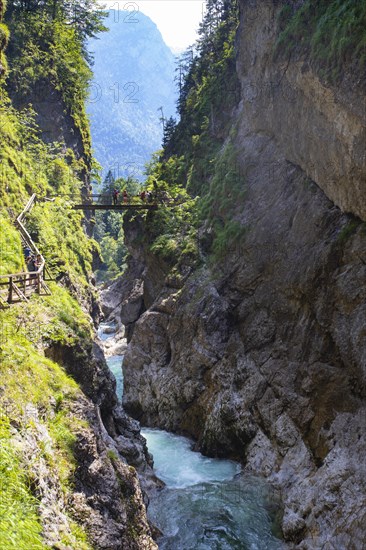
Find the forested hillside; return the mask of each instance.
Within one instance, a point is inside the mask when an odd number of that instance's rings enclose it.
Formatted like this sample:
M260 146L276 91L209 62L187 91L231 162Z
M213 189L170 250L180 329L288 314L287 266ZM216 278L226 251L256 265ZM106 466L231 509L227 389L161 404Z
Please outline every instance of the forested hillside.
M170 121L166 128L164 139L165 146L161 155L155 155L149 167L147 182L147 189L154 190L153 182L157 180L160 191L168 192L173 197L180 195L189 198L183 207L170 213L162 212L148 219L146 236L153 251L173 264L179 260L181 254L189 261L198 261L198 228L203 225L207 228L201 235L205 242L203 246L220 255L234 239L240 236L241 229L234 216L235 207L243 196L244 189L236 154L236 149L232 142L236 130L231 118L240 98L240 87L235 68L235 39L239 18L237 2L209 2L207 14L200 27L200 37L195 49L189 49L182 58L182 82L178 103L179 122Z
M176 107L175 60L173 54L165 44L161 35L155 24L140 11L133 12L114 9L109 12L105 23L110 31L88 42L88 50L94 59L93 68L94 73L88 105L95 153L96 158L103 168L104 178L111 169L115 178L124 177L136 177L143 180L144 166L152 154L161 147L163 131L162 117L168 118L175 114Z

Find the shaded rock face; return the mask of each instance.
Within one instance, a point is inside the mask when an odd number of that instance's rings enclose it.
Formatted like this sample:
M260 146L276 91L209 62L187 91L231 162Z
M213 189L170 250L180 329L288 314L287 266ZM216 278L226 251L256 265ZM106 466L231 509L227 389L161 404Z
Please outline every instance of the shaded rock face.
M139 423L128 416L118 403L115 392L116 382L105 361L102 350L95 343L90 346L73 346L54 345L46 350L46 356L59 363L79 384L84 394L79 396L72 412L79 419L85 422L85 427L79 429L74 451L78 467L75 474L75 486L71 501L66 505L61 501L56 507L54 495L60 492L56 479L51 479L45 485L47 490L40 497L45 513L43 520L46 539L50 540L68 527L64 514L66 510L80 523L84 526L95 548L109 550L155 549L157 546L152 539L146 515L147 491L161 485L153 474L151 457L148 453L145 439L141 436Z
M102 309L105 319L117 322L118 326L124 324L127 340L129 340L132 334L134 325L140 316L144 309L143 290L143 280L142 276L144 269L143 263L131 257L128 268L124 277L119 278L114 282L106 287L101 293Z
M233 457L244 463L248 469L267 476L282 488L285 507L283 529L287 540L300 543L299 548L320 548L329 539L338 548L337 536L339 532L362 545L366 488L362 469L365 444L366 289L365 234L362 224L344 243L341 236L349 221L297 168L293 168L293 180L273 182L270 195L262 174L248 186L246 221L251 228L240 250L227 258L225 274L219 275L203 269L188 280L181 291L164 287L153 305L138 320L124 360L124 407L144 424L191 435L197 440L197 447L208 455ZM250 212L250 201L262 206Z
M113 438L106 431L98 413L86 403L77 403L81 410L77 411L78 416L87 417L92 430L85 430L79 434L75 452L79 466L75 476L75 489L71 504L73 514L78 521L85 525L96 548L109 550L116 549L135 550L146 549L150 550L157 549L157 545L152 540L139 480L135 469L130 467L121 457L126 455L126 449L120 445L119 439L128 438L130 448L134 450L136 459L137 447L131 436L138 437L139 431L131 420L121 411L114 421L120 435Z
M150 530L146 517L145 507L136 471L122 460L113 441L106 433L97 408L80 394L70 413L85 422L77 431L74 452L78 465L73 478L73 490L67 501L58 477L44 454L44 449L52 450L52 440L48 433L36 407L28 405L19 421L19 429L14 436L14 443L21 452L23 460L33 481L33 490L39 503L39 515L41 520L43 542L50 548L66 548L60 541L66 536L71 542L73 538L70 518L82 525L93 548L100 550L138 550L142 549L153 550L157 548L150 535ZM75 540L67 548L78 547L79 543Z
M365 176L361 158L354 149L361 135L353 111L359 107L343 102L340 90L334 107L320 116L319 109L330 109L320 99L324 86L317 82L317 96L311 87L316 81L315 75L299 72L299 65L289 66L284 78L297 79L296 99L286 110L283 96L265 103L260 95L248 102L246 82L262 86L265 77L271 78L269 61L273 37L270 30L260 31L275 15L274 4L270 2L243 2L238 72L243 84L243 100L236 114L236 144L246 196L234 216L248 229L241 242L223 251L222 260L213 270L204 267L189 277L181 289L170 288L168 274L154 290L154 301L137 322L124 361L124 408L145 424L191 435L197 440L197 448L210 455L236 457L250 470L266 476L282 490L285 512L282 526L285 538L295 549L358 548L364 547L366 490L364 459L366 451L365 422L366 328L366 230L362 221L341 211L350 211L365 216L359 175ZM146 265L154 265L150 255L133 241L128 244L134 257L146 258ZM335 111L344 119L343 132L333 130ZM320 129L307 141L301 130L306 126ZM349 168L344 179L335 157L342 157ZM258 6L250 15L251 29L245 22L245 12ZM149 286L146 274L142 271L143 286ZM327 170L322 169L325 157Z
M238 61L238 75L241 82L243 113L253 133L262 133L272 137L288 161L300 166L305 173L320 186L328 197L345 212L352 213L366 221L366 115L364 86L352 83L347 79L333 87L326 86L305 60L286 59L274 62L273 53L278 31L278 15L281 7L289 2L269 0L240 0L241 23L238 35L239 50ZM276 171L276 165L268 164L268 170Z
M167 264L159 258L149 254L147 249L141 244L141 234L145 231L142 219L137 217L131 220L125 215L124 220L124 231L125 239L129 246L130 255L127 268L124 274L106 287L101 293L101 301L104 318L116 322L118 326L124 325L127 342L131 340L135 324L146 309L150 307L163 287L168 270Z

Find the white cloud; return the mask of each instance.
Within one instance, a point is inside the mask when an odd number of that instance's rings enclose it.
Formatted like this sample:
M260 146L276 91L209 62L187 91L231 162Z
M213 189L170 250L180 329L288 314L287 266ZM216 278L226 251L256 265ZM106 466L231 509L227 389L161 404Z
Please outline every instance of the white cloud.
M142 0L130 1L120 0L118 1L112 1L100 2L110 9L131 11L130 21L138 20L138 12L141 12L151 18L158 27L167 45L174 51L182 51L190 45L194 43L197 38L197 30L203 14L205 4L205 0Z

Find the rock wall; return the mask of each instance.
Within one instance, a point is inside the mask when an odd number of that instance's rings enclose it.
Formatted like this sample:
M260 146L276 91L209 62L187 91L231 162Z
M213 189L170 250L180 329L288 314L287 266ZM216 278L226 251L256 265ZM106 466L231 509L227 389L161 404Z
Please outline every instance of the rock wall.
M213 267L204 267L189 277L179 290L170 286L168 272L153 271L155 300L137 321L124 362L125 389L124 404L127 410L145 424L191 435L197 440L197 447L209 455L238 458L248 470L264 475L282 489L285 512L282 526L285 538L292 547L311 550L325 548L344 549L363 548L366 495L364 459L365 452L366 298L365 224L345 211L365 217L363 135L361 105L354 90L354 102L338 91L325 87L311 70L297 61L287 66L273 65L272 52L276 29L276 13L282 2L241 2L241 26L239 31L238 74L242 84L242 101L233 121L238 160L246 193L234 216L247 230L240 243L222 252L222 260ZM153 262L150 255L132 239L128 244L133 256L142 258L150 268L142 274L143 287L149 287Z
M79 345L69 347L55 344L46 350L46 356L62 365L66 370L80 385L83 392L75 403L72 412L82 422L84 427L78 430L74 451L77 466L71 499L65 504L59 485L59 481L44 468L43 472L35 472L35 478L39 480L39 498L41 502L41 515L45 538L48 543L54 543L58 541L62 532L67 526L64 512L66 511L84 527L94 548L108 550L118 549L134 550L147 549L152 550L158 548L152 538L146 515L147 494L141 492L141 483L144 491L159 484L153 473L151 457L148 453L145 440L141 435L139 424L127 415L117 401L115 390L116 383L107 366L101 349L95 343L91 347ZM37 446L36 437L33 447ZM36 411L32 411L33 417Z
M89 165L90 160L85 151L85 145L90 146L90 143L85 143L85 140L71 115L70 110L65 104L59 91L45 81L39 84L32 94L27 97L22 97L20 100L19 108L26 106L30 103L33 107L36 113L36 121L40 128L42 140L47 143L60 142L64 142L66 147L72 149L77 159L83 158ZM17 98L15 96L15 106L17 102Z
M289 58L279 61L274 60L274 48L278 34L279 11L286 2L270 0L240 0L241 23L238 35L238 74L242 88L242 103L243 113L253 133L264 133L273 139L287 160L301 167L308 176L317 183L332 202L345 212L352 213L366 221L366 99L364 86L347 78L333 86L325 83L311 67L308 59Z

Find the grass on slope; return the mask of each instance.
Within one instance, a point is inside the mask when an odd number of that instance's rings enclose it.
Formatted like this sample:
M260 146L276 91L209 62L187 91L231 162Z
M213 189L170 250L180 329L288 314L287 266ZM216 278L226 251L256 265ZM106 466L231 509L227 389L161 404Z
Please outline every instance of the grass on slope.
M22 550L45 548L42 542L40 521L38 513L37 484L31 465L42 459L46 462L48 470L57 476L66 501L73 484L73 475L76 465L73 448L77 432L84 424L73 415L70 409L79 394L78 385L65 372L61 366L46 358L41 350L49 342L57 340L70 345L81 337L90 338L91 329L86 317L77 303L66 291L54 285L52 295L46 299L34 296L28 304L20 304L0 313L0 343L1 347L0 364L1 389L0 398L0 487L1 491L0 508L0 539L4 548ZM89 548L85 534L79 526L70 521L71 533L65 533L62 542L76 549L85 550ZM40 424L47 430L50 440L46 443L39 435L39 428L27 414L26 407L32 404L38 411ZM36 452L30 461L24 455L23 444L33 438L36 440Z
M35 550L46 548L41 539L41 526L38 518L37 509L38 502L32 495L29 489L29 480L20 463L20 459L12 441L10 420L0 408L0 487L1 491L0 508L0 536L2 543L2 547L8 549L27 550L31 548Z
M323 76L336 80L340 77L345 67L364 77L366 66L366 3L359 0L306 0L302 6L294 12L290 5L284 5L279 14L279 20L281 32L276 45L276 52L288 55L297 51L309 53L310 57L318 66Z
M19 235L13 226L14 219L23 209L31 194L36 193L38 198L61 195L52 202L39 201L28 215L25 221L27 228L53 272L54 277L67 273L74 287L86 288L87 275L91 272L92 251L99 246L84 233L82 213L71 210L68 200L62 196L71 194L80 196L82 184L78 177L82 167L69 149L65 151L61 144L45 144L40 140L38 129L34 121L34 113L30 112L17 113L10 105L4 97L0 102L0 220L3 228L1 239L0 274L22 271L24 267Z

